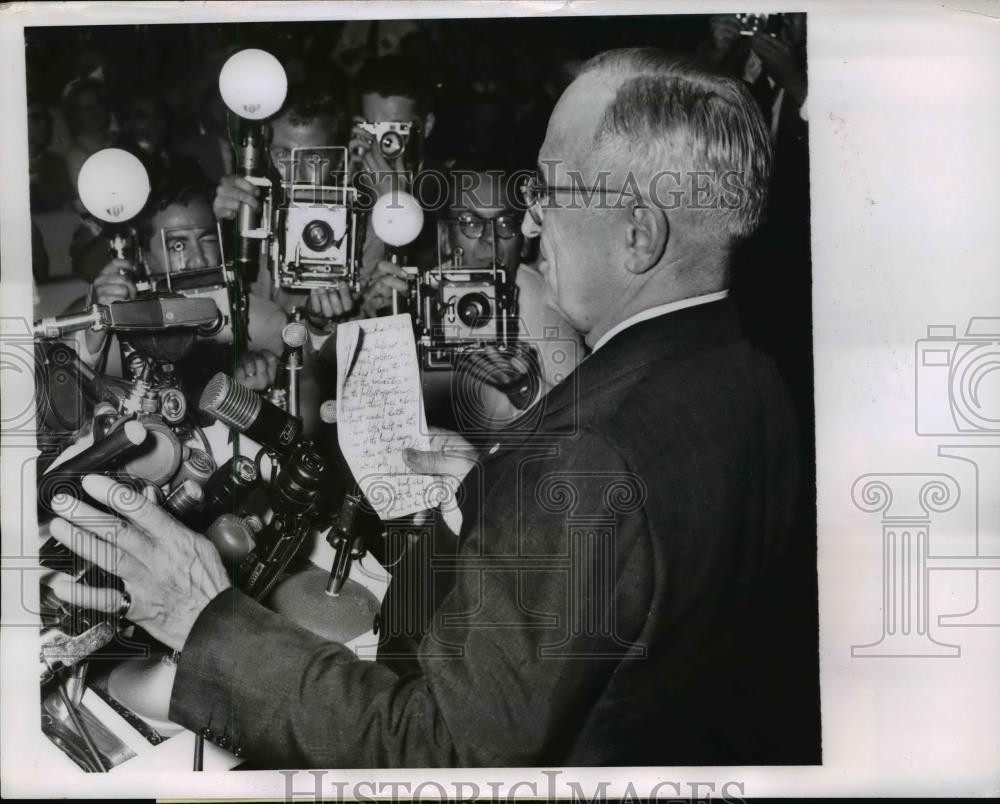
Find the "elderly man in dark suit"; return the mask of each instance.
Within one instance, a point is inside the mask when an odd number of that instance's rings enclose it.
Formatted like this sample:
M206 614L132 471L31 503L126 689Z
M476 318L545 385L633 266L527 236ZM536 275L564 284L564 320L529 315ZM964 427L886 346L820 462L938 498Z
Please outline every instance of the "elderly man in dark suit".
M371 664L285 620L232 589L213 547L151 504L139 504L113 552L132 601L130 618L182 654L172 695L171 719L238 749L260 766L305 767L741 764L783 761L770 752L769 717L779 714L766 689L767 592L775 588L796 495L796 443L787 396L771 363L742 340L727 289L730 250L756 227L762 214L771 162L768 132L745 86L649 50L623 50L596 56L565 92L553 113L539 159L548 183L531 184L528 235L540 235L541 269L551 302L584 334L593 353L540 403L531 427L511 430L474 458L443 435L431 444L445 449L407 456L416 471L462 477L460 527L452 550L430 550L426 630L400 634L383 660ZM83 485L98 500L110 499L112 481L90 476ZM69 545L70 525L60 521L51 532ZM109 591L102 605L118 607L121 595ZM97 555L97 535L80 549Z

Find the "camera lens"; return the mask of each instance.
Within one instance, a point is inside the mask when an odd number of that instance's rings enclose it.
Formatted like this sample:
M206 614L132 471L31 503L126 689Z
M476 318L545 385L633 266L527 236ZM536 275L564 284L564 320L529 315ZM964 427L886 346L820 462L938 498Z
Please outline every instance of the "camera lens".
M492 314L492 308L489 300L483 293L475 292L464 296L457 302L457 314L461 321L471 329L477 329L487 324Z
M215 321L209 324L198 327L198 335L205 337L209 337L218 333L222 330L225 324L225 319L222 313L218 311Z
M322 251L328 248L334 240L334 234L332 228L326 221L320 220L313 220L304 227L302 237L307 247L314 251Z
M392 158L397 156L403 151L403 141L398 133L390 131L383 134L379 142L382 153L386 158Z

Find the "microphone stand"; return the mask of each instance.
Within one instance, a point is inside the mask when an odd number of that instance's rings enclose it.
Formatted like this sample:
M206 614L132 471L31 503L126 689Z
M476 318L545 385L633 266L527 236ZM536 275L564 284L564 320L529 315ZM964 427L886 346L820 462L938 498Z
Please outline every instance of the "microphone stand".
M325 539L334 548L334 557L325 591L328 596L335 597L339 596L348 578L352 561L361 558L365 553L363 533L353 533L358 510L363 498L360 488L355 481L351 491L346 494L335 522Z

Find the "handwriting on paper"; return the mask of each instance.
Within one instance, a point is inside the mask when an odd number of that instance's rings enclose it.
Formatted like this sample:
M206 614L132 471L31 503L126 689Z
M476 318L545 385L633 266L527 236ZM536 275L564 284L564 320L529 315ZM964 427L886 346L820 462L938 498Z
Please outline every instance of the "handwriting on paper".
M432 477L412 473L402 461L403 448L429 449L417 358L410 316L404 314L340 324L337 329L337 416L338 438L342 452L362 492L383 520L415 513L428 507L428 493L435 483Z

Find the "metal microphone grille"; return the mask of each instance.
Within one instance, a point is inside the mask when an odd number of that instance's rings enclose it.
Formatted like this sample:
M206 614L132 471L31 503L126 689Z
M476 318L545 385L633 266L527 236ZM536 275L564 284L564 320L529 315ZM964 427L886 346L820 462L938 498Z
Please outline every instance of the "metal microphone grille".
M168 496L165 501L164 506L168 512L175 516L183 516L197 508L204 496L203 490L200 484L191 479L186 479L183 483L175 488Z
M199 409L240 432L245 431L258 417L262 404L261 399L250 390L233 380L225 374L220 372L207 384L199 400Z
M281 334L284 344L290 348L299 348L305 344L307 337L307 330L305 324L298 322L290 322L284 326Z

